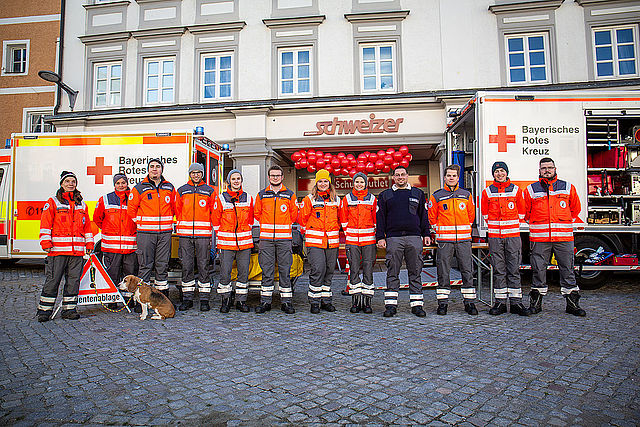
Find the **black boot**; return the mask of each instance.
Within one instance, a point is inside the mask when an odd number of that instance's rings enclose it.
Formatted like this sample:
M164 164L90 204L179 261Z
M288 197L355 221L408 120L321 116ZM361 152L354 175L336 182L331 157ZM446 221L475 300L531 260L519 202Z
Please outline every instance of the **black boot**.
M436 313L439 315L446 315L447 313L448 304L446 303L438 303L438 307Z
M181 286L176 286L178 291L179 296L178 301L179 303L183 303L184 302L184 298L183 287Z
M246 301L237 301L235 304L236 309L244 313L249 312L250 310L249 306L246 303Z
M209 311L210 309L209 301L202 299L204 300L200 300L200 311Z
M521 316L529 316L531 313L528 308L527 308L520 302L516 303L511 303L510 306L510 313L515 314L517 314Z
M184 299L180 306L178 307L179 311L184 311L188 310L193 307L193 302L192 300Z
M69 320L76 320L80 318L80 316L76 309L69 309L71 310L66 310L62 311L62 315L60 316L64 319Z
M293 303L287 302L281 304L281 309L284 313L289 314L294 314L295 312L295 310L292 304Z
M361 295L359 294L355 294L353 295L352 296L352 305L350 309L351 314L352 313L356 313L360 312L360 308L361 302L360 303Z
M478 312L476 307L474 303L465 303L464 306L465 312L466 312L470 315L478 315Z
M221 313L229 313L231 306L231 300L230 296L223 296L222 299L220 310Z
M37 317L38 322L45 322L50 320L51 313L49 312L38 312Z
M416 315L418 317L424 317L426 316L426 312L424 310L421 306L416 306L411 309L412 314Z
M395 305L386 305L385 308L385 310L383 314L383 317L392 317L397 314L397 309Z
M311 304L310 309L310 313L315 314L319 314L320 312L320 304L314 303L315 304Z
M580 294L576 291L572 291L569 295L565 295L566 303L567 303L566 308L566 312L573 315L582 317L586 316L586 312L579 305Z
M499 302L495 302L493 306L489 311L490 316L491 315L498 315L503 314L507 312L507 307L506 303Z
M262 303L255 308L255 312L261 314L259 313L264 313L271 310L271 304L269 303Z
M329 302L330 303L321 302L320 307L321 309L326 311L329 312L335 312L336 310L335 306L331 305L333 304Z
M529 310L531 314L536 314L541 312L542 310L542 300L543 298L539 291L535 289L532 289L529 294L530 298L530 305Z
M370 314L372 313L371 300L372 297L368 295L363 295L362 298L362 312L366 314Z

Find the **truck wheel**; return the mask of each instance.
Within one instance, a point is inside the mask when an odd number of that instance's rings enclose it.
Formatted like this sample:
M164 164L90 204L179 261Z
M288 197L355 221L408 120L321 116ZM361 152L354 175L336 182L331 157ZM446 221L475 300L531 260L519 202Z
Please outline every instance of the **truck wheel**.
M577 269L576 274L577 282L581 288L590 290L597 289L605 285L607 280L611 277L611 272L595 270L583 271L580 274ZM575 243L577 258L580 255L587 257L598 250L599 246L608 252L612 252L612 249L610 245L602 239L594 236L576 236Z

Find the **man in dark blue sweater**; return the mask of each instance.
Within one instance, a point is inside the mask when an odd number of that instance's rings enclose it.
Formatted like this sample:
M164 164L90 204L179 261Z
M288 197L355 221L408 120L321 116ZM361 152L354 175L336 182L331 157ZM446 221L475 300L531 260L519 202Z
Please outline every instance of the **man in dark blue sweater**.
M378 247L386 248L387 288L385 292L385 306L384 317L393 317L397 312L397 304L399 285L399 274L403 259L406 263L408 272L411 310L413 314L419 317L426 316L423 306L423 297L421 275L423 262L422 255L423 244L428 246L431 242L425 195L421 190L411 186L408 182L408 174L406 168L400 166L394 170L393 179L394 183L391 189L384 190L378 198L378 202L376 238Z

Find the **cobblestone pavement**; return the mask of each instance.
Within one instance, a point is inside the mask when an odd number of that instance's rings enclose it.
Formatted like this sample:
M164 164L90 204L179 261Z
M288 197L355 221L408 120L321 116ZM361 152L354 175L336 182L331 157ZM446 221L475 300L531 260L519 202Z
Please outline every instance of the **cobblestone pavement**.
M339 294L345 276L335 276L334 289L337 313L309 314L304 280L296 287L294 303L298 312L290 317L277 309L263 315L238 313L219 314L217 300L209 313L191 310L165 321L141 321L133 314L112 314L97 308L80 308L83 317L77 321L54 320L40 325L33 316L42 281L42 271L39 267L1 268L2 290L0 294L0 425L64 425L68 424L151 425L176 424L195 425L348 424L409 425L615 425L628 426L640 424L640 306L638 276L623 276L605 289L582 292L587 318L578 318L564 314L564 302L556 286L544 302L544 312L528 319L513 315L489 316L485 305L476 318L464 314L458 291L450 304L449 316L436 316L434 290L425 291L427 318L419 319L410 314L407 295L401 293L399 313L394 319L383 319L382 293L377 291L373 315L347 313L350 299ZM249 303L258 303L254 294Z

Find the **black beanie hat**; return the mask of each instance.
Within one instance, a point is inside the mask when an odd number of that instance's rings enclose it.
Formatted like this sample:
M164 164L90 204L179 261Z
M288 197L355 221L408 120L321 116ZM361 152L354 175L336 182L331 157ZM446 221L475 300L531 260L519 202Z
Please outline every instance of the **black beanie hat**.
M72 177L76 179L76 183L77 183L77 179L76 175L72 172L68 171L63 171L60 176L60 186L64 180L68 177Z
M497 161L493 164L492 169L492 176L495 172L497 170L495 169L502 168L506 171L507 175L509 174L509 170L507 165L505 162L501 161Z
M113 184L115 185L117 181L123 178L128 184L128 179L126 175L122 173L116 173L113 177Z

